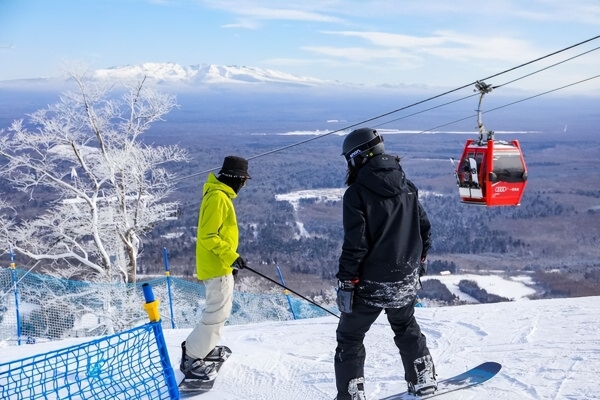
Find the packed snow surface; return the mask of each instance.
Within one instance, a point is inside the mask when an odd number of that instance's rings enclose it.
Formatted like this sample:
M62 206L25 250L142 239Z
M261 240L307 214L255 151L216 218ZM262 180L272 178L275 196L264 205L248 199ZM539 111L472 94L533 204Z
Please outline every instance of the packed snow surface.
M600 297L588 297L429 308L416 308L415 314L427 338L440 380L459 373L486 361L495 361L504 365L499 375L479 386L444 395L444 400L473 399L599 399L600 393ZM337 318L332 316L315 319L230 326L225 326L223 343L233 349L233 354L223 367L212 391L194 398L205 400L309 400L332 399L336 396L333 364ZM367 356L365 370L367 399L374 400L405 390L402 365L384 314L383 313L367 334L365 341ZM0 362L31 356L85 341L81 339L71 339L66 341L4 347L0 351ZM179 379L180 343L188 336L189 330L165 330L171 361Z

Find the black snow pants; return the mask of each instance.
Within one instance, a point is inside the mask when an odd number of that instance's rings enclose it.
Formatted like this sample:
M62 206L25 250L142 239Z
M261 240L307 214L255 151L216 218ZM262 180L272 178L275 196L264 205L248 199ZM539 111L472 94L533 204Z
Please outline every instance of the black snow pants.
M348 387L350 380L364 376L365 348L363 342L365 335L384 308L354 303L352 313L342 313L340 319L337 330L337 345L334 363L337 391L337 400L349 400ZM395 335L394 342L398 349L403 363L406 380L415 382L417 378L413 363L416 359L430 354L426 344L426 338L421 332L420 328L414 316L414 307L416 300L401 308L389 308L385 309L389 323Z

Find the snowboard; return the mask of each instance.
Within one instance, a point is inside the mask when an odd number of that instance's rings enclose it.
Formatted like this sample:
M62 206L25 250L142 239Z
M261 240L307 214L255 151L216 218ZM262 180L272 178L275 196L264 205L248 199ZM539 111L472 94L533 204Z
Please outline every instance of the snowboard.
M195 379L187 379L184 377L178 386L182 398L193 396L209 391L213 388L215 381L218 376L219 371L224 363L229 357L233 353L227 346L222 346L222 351L220 360L216 361L211 361L216 364L215 369L218 375L214 378L209 380Z
M404 400L427 399L474 386L482 383L494 377L502 368L501 364L494 362L485 362L465 372L450 378L438 381L438 388L436 392L432 394L421 396L417 396L410 394L407 392L400 393L381 399L382 400Z

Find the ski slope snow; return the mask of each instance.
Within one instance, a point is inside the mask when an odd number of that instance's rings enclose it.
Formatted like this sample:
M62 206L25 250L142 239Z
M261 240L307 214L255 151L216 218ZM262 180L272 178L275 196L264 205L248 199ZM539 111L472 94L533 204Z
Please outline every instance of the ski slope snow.
M600 399L600 297L587 297L415 309L416 316L428 341L440 379L462 372L484 361L495 361L504 365L499 375L483 385L446 395L443 400L474 399ZM309 400L332 399L336 396L333 363L337 319L332 316L314 319L229 326L225 326L223 343L233 349L233 354L223 367L212 392L193 397L199 400ZM384 313L367 334L365 341L367 353L365 372L367 399L374 400L405 390L402 366ZM45 352L83 342L82 338L62 341L0 348L0 361L7 361ZM171 361L179 378L180 344L191 330L165 330Z
M446 395L444 399L600 399L600 318L600 298L585 298L503 303L484 305L416 309L416 314L428 341L440 377L448 377L485 361L498 361L504 366L499 376L484 385L469 390ZM274 322L255 325L227 327L225 341L235 352L222 370L213 392L202 396L204 400L245 399L265 400L270 399L333 399L335 395L333 364L337 318L328 317L319 319L288 322ZM365 338L367 357L365 369L367 399L377 399L405 390L402 365L392 340L392 333L383 314ZM186 335L168 335L169 347L174 339L176 347L170 347L170 353L177 359L177 345Z

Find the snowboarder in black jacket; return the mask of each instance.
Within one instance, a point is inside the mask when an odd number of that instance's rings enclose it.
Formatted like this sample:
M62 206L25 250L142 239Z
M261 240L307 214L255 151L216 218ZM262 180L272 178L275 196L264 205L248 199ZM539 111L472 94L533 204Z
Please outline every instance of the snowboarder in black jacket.
M418 395L433 393L437 388L434 366L423 334L414 316L414 307L420 278L426 271L426 257L431 246L430 223L424 210L419 202L417 189L413 183L407 179L400 165L398 157L386 154L382 137L375 129L363 128L352 131L344 140L343 150L348 166L346 182L348 186L343 198L343 216L344 238L339 264L337 302L341 315L337 331L337 345L334 362L338 395L337 400L366 400L364 388L364 372L365 350L363 340L367 331L384 309L394 334L394 341L399 350L403 364L409 392Z

